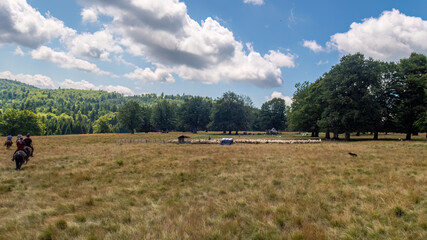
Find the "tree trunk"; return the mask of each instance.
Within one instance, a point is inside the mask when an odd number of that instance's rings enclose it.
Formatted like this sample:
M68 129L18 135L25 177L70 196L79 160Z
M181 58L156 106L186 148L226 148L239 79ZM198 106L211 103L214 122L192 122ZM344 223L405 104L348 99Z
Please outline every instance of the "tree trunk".
M233 134L231 132L233 131L229 130L229 135Z
M325 134L325 139L329 140L330 138L330 132L328 129Z
M319 132L317 131L316 130L314 138L315 137L319 137Z
M315 132L313 130L311 133L311 137L315 137Z
M334 138L334 140L338 140L339 138L339 133L338 132L334 132L333 140Z
M406 135L406 139L404 140L411 140L411 132L408 132Z
M224 129L223 134L226 134L226 130L225 131Z
M238 131L237 129L235 135L238 135Z
M373 140L378 140L378 131L374 131L374 135Z
M346 132L345 135L345 141L350 141L350 132Z
M356 134L356 136L360 136L360 132L358 131Z

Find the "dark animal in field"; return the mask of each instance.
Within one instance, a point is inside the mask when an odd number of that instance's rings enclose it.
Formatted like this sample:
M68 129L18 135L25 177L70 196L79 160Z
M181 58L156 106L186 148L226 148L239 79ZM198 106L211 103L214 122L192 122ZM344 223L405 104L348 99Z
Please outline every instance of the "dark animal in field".
M28 157L32 157L33 155L33 148L29 147L30 146L25 146L24 151L27 153Z
M357 157L358 155L355 153L353 153L349 152L348 154L353 157Z
M8 150L13 144L14 143L10 140L6 140L4 145L5 145Z
M22 150L19 150L14 154L13 159L15 161L16 165L16 170L20 170L22 165L28 160L28 156L26 152Z

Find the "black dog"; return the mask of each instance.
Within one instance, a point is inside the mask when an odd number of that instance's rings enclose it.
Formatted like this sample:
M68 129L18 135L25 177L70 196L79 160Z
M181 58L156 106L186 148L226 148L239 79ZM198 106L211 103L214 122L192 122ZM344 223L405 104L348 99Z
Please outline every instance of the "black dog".
M358 155L355 153L348 152L350 153L347 153L353 157L357 157Z

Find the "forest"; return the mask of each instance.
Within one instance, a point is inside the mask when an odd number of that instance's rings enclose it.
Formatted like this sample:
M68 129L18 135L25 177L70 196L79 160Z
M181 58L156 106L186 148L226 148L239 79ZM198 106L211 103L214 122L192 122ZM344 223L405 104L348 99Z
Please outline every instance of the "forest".
M127 97L121 94L102 91L67 89L41 89L12 80L0 79L0 133L4 135L8 134L29 133L36 135L85 134L96 133L127 133L161 131L189 131L193 132L209 130L223 131L228 133L251 130L256 131L263 131L273 128L283 131L298 131L311 132L313 137L318 137L319 132L326 132L326 138L338 139L340 134L345 134L345 139L349 141L351 133L372 132L374 139L378 139L378 132L397 132L406 133L406 139L410 140L412 135L427 131L427 57L421 54L413 53L409 58L394 62L385 62L367 59L360 53L342 57L339 64L333 66L328 72L312 83L306 82L297 84L291 107L287 107L284 100L276 98L266 102L259 108L254 107L250 97L227 92L217 99L205 97L185 95L145 94Z

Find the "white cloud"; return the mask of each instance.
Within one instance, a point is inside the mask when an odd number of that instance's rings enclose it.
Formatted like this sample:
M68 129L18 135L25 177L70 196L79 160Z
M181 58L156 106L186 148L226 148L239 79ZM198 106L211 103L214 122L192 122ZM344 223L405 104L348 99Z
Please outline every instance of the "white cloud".
M308 48L314 52L317 53L325 50L324 49L324 48L318 44L317 43L315 40L310 41L308 40L304 40L303 45L304 47Z
M418 17L407 16L399 12L399 10L394 9L391 11L384 11L379 18L371 18L365 19L360 23L352 23L348 32L344 33L338 33L332 36L329 44L341 52L346 53L355 53L360 52L369 57L382 60L393 61L408 57L412 51L427 54L427 22Z
M264 4L264 0L243 0L244 3L256 5L262 5Z
M165 66L161 69L168 69L166 75L155 72L151 74L147 71L137 68L133 74L137 80L137 72L156 81L171 82L173 73L186 80L208 83L217 83L221 81L232 82L250 83L261 87L277 87L283 83L281 67L295 67L295 55L272 50L265 54L261 54L252 48L243 48L244 44L235 39L233 32L221 25L220 22L209 17L200 23L195 21L188 15L186 5L178 0L152 0L140 1L118 0L91 0L79 1L84 6L81 14L83 23L102 21L102 28L98 32L77 34L75 30L64 26L63 22L49 15L43 16L36 10L27 4L26 0L2 0L0 6L0 43L12 43L36 49L30 52L33 59L49 61L58 64L61 68L74 69L104 75L116 76L101 70L94 64L89 62L86 58L92 58L107 61L113 59L122 63L127 63L123 58L117 59L118 55L124 51L156 66ZM46 45L51 39L60 38L62 46L55 51ZM253 4L261 4L265 1L247 1Z
M132 79L137 79L146 82L154 82L171 83L175 82L175 80L171 74L170 71L166 70L167 69L158 68L153 72L151 69L147 68L143 69L139 68L136 68L134 72L127 74L125 74L125 77Z
M127 96L132 96L136 94L130 89L126 87L118 85L115 86L111 85L103 86L105 85L95 85L85 80L83 80L76 82L69 79L66 79L66 80L58 84L62 88L76 89L87 90L104 90L110 92L116 92L121 93Z
M292 98L288 96L284 96L281 92L274 91L271 95L272 96L269 96L265 97L266 101L267 101L271 100L275 98L279 98L285 100L285 104L288 106L292 106L291 105L293 101Z
M69 28L65 27L63 22L49 15L49 14L45 17L41 15L38 11L33 8L24 0L0 0L0 43L13 43L32 48L36 48L48 42L52 39L60 37L66 37L75 34L75 31Z
M81 13L82 18L82 22L85 23L90 23L97 22L98 20L98 15L96 9L88 8L84 9L83 9Z
M6 72L0 72L0 79L3 79L14 80L34 86L42 88L54 88L55 86L51 78L43 75L37 74L33 75L25 74L19 74L15 75L13 74L9 71L4 71Z
M70 69L75 69L88 72L94 73L100 75L111 75L111 73L106 72L99 69L95 64L88 62L84 60L78 59L64 52L57 52L46 46L42 46L37 49L32 51L31 54L33 59L42 60L52 62L58 64L61 68Z
M14 52L14 55L24 56L25 54L19 46L18 45Z
M329 62L328 60L323 61L321 60L315 65L322 65L330 63Z
M268 60L274 64L279 67L286 67L291 68L295 67L294 58L295 60L296 56L288 53L289 54L284 54L278 51L276 51L270 50L269 53L264 56L264 58Z
M75 37L67 39L66 43L71 53L76 56L88 57L102 60L106 61L109 60L110 53L120 53L123 51L116 41L111 33L107 30L103 30L92 33L85 33L77 35Z
M94 0L89 0L82 2L86 9L96 9L96 14L112 17L112 22L104 25L117 39L129 54L141 57L154 65L163 65L172 70L183 79L208 83L215 83L221 81L250 83L264 87L277 86L282 84L281 67L294 67L294 57L289 54L284 54L277 51L271 51L263 57L259 53L252 50L248 52L243 48L242 43L236 40L232 32L210 17L200 23L193 20L187 13L186 5L178 0L135 1L121 0L112 1Z

